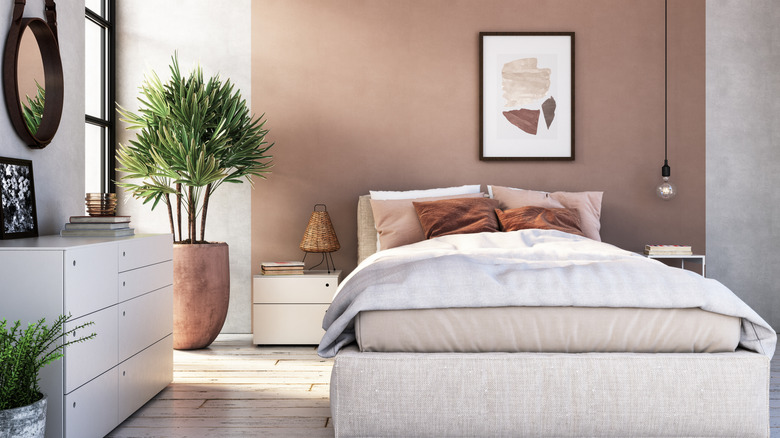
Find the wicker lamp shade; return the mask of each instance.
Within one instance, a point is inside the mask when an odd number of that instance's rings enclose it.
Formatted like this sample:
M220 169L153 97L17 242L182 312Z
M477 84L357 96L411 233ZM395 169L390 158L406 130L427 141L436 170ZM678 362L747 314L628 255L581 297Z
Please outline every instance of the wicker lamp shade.
M311 215L302 240L299 246L300 249L305 252L303 259L305 263L306 256L310 253L322 253L322 260L312 268L313 269L325 262L328 272L335 269L331 253L341 248L325 205L323 204L315 204L314 209ZM318 207L322 207L322 211L317 210Z
M303 252L326 253L337 251L341 248L328 213L324 204L316 204L311 215L302 240L299 247ZM316 210L319 206L323 207L323 211Z

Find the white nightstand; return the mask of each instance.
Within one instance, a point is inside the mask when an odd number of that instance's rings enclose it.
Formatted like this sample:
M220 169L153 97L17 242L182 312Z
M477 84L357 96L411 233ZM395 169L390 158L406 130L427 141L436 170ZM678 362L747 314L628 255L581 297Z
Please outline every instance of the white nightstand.
M692 261L701 265L701 275L706 277L705 255L650 255L642 254L651 259L667 260L671 260L673 261L678 260L682 269L685 269L685 265L686 261Z
M323 336L322 321L326 311L337 289L341 270L337 271L307 271L302 275L253 275L253 344L318 344Z

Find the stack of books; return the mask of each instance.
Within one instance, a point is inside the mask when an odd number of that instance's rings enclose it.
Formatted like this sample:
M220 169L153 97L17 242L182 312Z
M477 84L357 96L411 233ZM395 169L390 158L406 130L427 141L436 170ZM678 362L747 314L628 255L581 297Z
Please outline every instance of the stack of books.
M692 247L688 245L645 245L644 254L649 255L692 255Z
M261 265L261 270L263 275L304 275L304 263L300 261L283 261L281 262L263 262Z
M130 216L71 216L69 220L59 234L64 237L121 237L134 235L134 229L130 227Z

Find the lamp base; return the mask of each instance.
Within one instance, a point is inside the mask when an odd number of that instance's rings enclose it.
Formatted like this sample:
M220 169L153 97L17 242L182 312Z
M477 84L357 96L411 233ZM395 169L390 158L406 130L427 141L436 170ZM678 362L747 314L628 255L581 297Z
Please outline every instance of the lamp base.
M333 261L331 252L323 252L321 261L309 270L312 270L319 266L324 262L326 264L327 272L330 273L336 271L335 264ZM310 253L306 251L302 260L305 263L306 256Z

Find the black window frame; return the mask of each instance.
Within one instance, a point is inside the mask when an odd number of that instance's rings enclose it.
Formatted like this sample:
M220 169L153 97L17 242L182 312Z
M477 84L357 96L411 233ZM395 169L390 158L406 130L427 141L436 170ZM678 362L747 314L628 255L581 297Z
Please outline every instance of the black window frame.
M116 35L115 0L101 0L101 4L106 13L106 18L85 6L85 20L92 22L105 30L101 39L102 53L104 57L105 68L101 69L101 82L104 89L104 98L101 103L103 118L88 114L85 107L85 125L91 125L105 128L100 160L101 164L101 192L110 193L115 193L116 189L115 181L116 177L116 112L114 108L115 96Z

